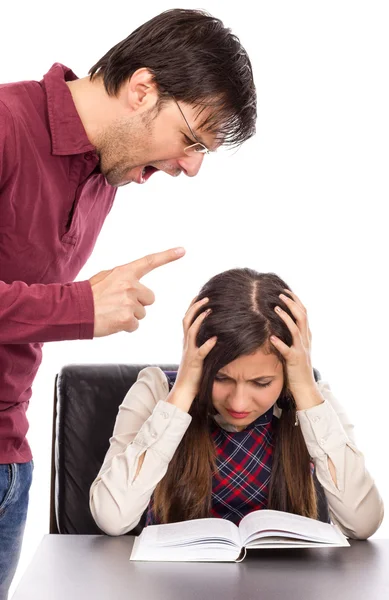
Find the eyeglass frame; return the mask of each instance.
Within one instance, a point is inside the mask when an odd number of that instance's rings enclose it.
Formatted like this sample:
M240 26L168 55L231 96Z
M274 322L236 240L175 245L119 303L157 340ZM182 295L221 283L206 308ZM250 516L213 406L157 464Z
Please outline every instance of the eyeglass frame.
M194 150L195 153L203 154L207 154L208 155L215 151L210 150L203 142L199 141L196 135L193 131L186 118L178 102L174 96L172 96L172 97L178 108L191 134L196 141L196 143L190 145L184 148L184 151L187 155L187 150L188 150L198 145L201 147L199 150Z

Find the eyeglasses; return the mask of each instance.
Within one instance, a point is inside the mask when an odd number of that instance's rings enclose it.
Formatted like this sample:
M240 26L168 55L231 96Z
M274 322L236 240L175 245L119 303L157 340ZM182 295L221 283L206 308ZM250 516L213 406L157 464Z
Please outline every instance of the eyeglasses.
M176 104L193 138L198 141L195 143L184 148L184 152L189 156L193 156L197 154L210 154L212 151L207 148L202 142L200 142L190 126L181 108L176 99L172 95L172 97Z

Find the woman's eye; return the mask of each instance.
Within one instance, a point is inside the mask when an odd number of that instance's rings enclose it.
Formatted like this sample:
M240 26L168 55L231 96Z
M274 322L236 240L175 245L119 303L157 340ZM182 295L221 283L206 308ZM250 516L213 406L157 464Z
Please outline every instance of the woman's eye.
M266 383L254 382L254 383L257 387L264 388L269 387L272 382L270 381Z
M268 387L271 385L272 381L270 381L266 383L262 383L254 381L252 383L257 387L264 388ZM215 381L220 382L228 382L229 380L228 378L219 376L215 376Z

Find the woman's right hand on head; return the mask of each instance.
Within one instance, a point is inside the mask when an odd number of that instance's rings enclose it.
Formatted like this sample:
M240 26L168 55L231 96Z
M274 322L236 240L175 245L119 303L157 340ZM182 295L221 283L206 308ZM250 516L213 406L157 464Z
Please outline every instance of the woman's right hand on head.
M194 399L198 393L203 369L203 361L216 344L217 338L216 336L209 339L199 347L195 344L199 330L205 318L210 314L211 310L205 308L209 298L205 298L199 301L193 300L188 309L183 320L184 339L183 352L175 383L167 399L167 401L188 412ZM204 308L194 321L193 320L196 313L203 307Z

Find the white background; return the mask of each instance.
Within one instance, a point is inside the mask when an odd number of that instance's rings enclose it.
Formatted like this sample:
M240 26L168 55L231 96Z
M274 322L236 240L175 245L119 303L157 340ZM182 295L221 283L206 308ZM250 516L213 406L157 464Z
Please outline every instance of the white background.
M143 281L155 291L157 299L136 334L120 334L106 339L49 344L45 346L43 363L35 382L29 416L31 426L29 436L35 459L35 473L22 556L15 581L19 580L44 534L48 531L52 408L54 376L68 362L134 362L179 361L181 345L181 318L191 298L209 277L225 269L238 266L276 272L288 282L307 306L314 338L313 361L352 416L359 444L384 499L389 502L389 479L387 475L388 358L388 288L386 207L388 199L389 117L388 57L389 41L388 3L373 0L277 1L235 2L208 1L204 8L224 21L240 38L252 60L259 99L258 134L237 152L207 157L197 179L181 178L174 180L160 173L141 188L134 184L120 190L92 256L78 278L84 280L99 271L175 245L186 246L186 257L147 276ZM58 4L42 0L7 3L1 9L0 78L2 82L41 78L54 62L62 62L84 77L90 67L110 48L146 20L172 6L163 2L131 3L118 0ZM388 523L384 523L376 536L389 537ZM199 7L181 0L180 7Z

